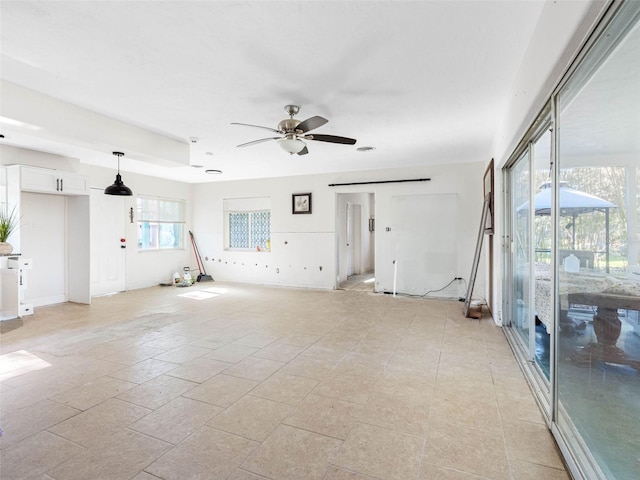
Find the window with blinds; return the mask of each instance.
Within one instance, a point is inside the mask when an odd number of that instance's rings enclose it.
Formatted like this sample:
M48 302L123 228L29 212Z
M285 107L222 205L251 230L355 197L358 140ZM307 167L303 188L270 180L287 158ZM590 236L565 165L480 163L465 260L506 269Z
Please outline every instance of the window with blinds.
M185 230L185 202L181 200L176 200L139 196L137 196L137 205L138 243L138 250L144 251L149 250L159 250L180 249L184 248Z

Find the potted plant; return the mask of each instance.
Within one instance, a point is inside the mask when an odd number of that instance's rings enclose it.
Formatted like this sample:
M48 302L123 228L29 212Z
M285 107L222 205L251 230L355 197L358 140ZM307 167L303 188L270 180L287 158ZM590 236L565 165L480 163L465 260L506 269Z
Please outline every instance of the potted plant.
M18 221L15 210L15 207L9 212L6 206L4 209L0 209L0 255L9 255L13 251L13 247L7 242L8 237L18 228Z

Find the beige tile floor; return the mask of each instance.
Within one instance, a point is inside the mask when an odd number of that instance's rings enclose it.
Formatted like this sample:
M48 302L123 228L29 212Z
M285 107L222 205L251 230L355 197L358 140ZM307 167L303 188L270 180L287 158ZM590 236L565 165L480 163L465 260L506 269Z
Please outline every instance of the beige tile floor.
M359 291L373 292L375 283L375 273L364 273L366 274L361 274L349 276L346 280L339 285L339 288L344 290Z
M490 319L463 319L459 302L403 298L358 291L319 291L205 283L188 288L157 287L94 299L91 306L67 304L38 308L33 316L2 323L0 382L0 479L62 480L131 479L139 480L232 479L418 480L524 479L568 479L558 451L502 333Z

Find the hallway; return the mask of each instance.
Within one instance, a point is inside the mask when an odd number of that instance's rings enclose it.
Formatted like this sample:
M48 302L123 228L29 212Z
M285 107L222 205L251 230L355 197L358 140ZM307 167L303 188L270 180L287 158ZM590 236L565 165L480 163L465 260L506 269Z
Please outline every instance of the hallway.
M339 285L340 290L358 291L367 292L373 292L375 283L375 273L367 273L365 274L355 275L349 276L347 280Z

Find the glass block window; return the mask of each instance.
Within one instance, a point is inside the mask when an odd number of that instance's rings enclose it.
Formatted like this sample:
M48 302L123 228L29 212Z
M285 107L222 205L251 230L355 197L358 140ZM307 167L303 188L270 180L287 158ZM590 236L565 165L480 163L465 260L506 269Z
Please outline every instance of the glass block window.
M229 248L250 248L250 231L249 227L250 213L229 213Z
M271 235L270 230L270 211L253 211L249 212L228 212L229 238L229 249L254 249L267 250Z
M185 227L185 202L181 200L173 200L149 197L137 196L138 249L143 251L152 250L184 249Z
M267 249L267 241L269 241L271 236L270 229L270 211L264 211L262 212L251 212L251 240L252 238L251 248L254 248L258 246L262 249Z

